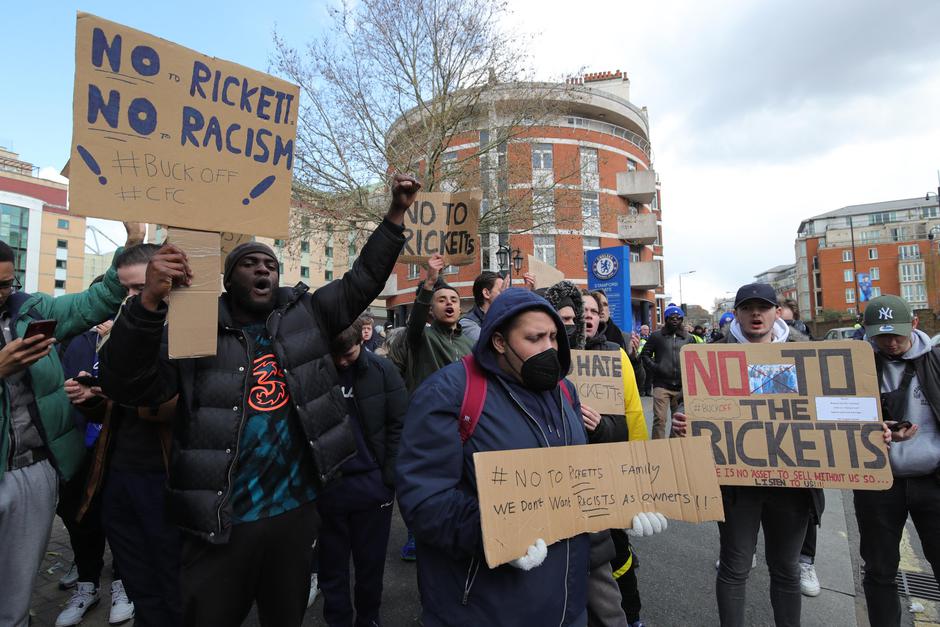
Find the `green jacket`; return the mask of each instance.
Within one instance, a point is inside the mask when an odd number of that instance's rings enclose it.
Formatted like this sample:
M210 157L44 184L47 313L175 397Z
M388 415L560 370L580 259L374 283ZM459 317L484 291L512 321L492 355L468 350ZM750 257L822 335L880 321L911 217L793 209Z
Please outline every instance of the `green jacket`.
M405 381L409 393L413 393L417 386L429 376L441 368L457 361L473 351L473 340L462 335L462 330L459 324L453 329L432 321L431 326L426 326L433 293L419 288L408 322L405 341L407 347L406 354Z
M63 295L57 298L41 293L31 294L13 293L7 303L11 319L11 327L14 337L22 337L31 321L38 319L54 319L59 321L54 335L59 343L85 332L95 325L113 316L126 295L126 290L119 282L113 262L103 281L78 294ZM76 429L71 413L71 405L64 390L64 376L57 350L52 351L27 369L41 423L37 426L51 454L51 460L63 480L71 478L79 466L85 453L82 434ZM7 468L10 452L11 407L6 382L0 379L0 398L0 478ZM115 257L124 249L120 248L115 253Z

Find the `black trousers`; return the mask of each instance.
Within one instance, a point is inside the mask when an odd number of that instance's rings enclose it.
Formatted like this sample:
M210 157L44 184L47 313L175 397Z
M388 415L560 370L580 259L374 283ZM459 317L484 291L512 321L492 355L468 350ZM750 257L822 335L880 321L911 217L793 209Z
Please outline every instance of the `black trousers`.
M854 491L854 501L860 536L860 552L865 564L865 573L863 581L870 624L887 627L897 626L900 622L901 608L895 581L900 561L900 543L904 526L910 513L927 558L936 577L940 563L940 484L934 475L913 478L894 478L894 485L887 491Z
M112 468L108 473L103 494L103 521L114 560L120 571L128 597L135 604L135 627L174 627L182 623L180 591L180 542L178 529L165 518L165 472L127 472Z
M94 496L81 521L77 521L76 517L84 497L86 484L92 461L92 454L87 454L80 468L70 480L60 486L59 501L56 512L62 520L67 530L74 555L74 561L77 568L79 581L92 583L98 588L104 563L103 557L106 539L102 518L101 497L100 491ZM114 579L121 579L117 568L115 566Z
M184 624L190 626L237 627L244 621L253 603L257 603L260 624L265 627L289 627L301 625L309 592L313 545L317 537L319 522L315 501L274 517L233 526L228 543L215 546L190 535L183 536L182 579Z

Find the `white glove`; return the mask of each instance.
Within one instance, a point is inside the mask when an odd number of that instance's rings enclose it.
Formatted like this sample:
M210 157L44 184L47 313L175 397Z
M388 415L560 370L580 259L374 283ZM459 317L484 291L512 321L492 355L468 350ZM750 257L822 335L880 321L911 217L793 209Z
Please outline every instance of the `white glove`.
M525 571L528 571L542 564L547 555L547 547L543 539L539 538L534 544L529 546L526 555L512 561L508 564Z
M667 520L663 515L657 512L642 512L633 517L633 524L632 528L626 530L628 535L639 537L651 536L666 530L668 525Z

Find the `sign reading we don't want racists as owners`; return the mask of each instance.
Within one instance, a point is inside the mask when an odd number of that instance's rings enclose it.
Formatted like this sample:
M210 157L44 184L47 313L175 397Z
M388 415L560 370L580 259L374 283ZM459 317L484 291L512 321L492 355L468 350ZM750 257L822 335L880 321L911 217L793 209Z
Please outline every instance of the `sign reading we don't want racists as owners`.
M878 384L872 349L867 343L855 341L757 344L701 344L682 347L681 362L685 408L691 435L707 436L712 444L720 484L780 487L803 487L883 490L891 487L893 480L882 432Z
M300 88L281 79L223 60L213 58L143 32L81 12L77 17L72 149L70 159L70 208L75 214L119 220L148 222L213 232L228 231L274 237L286 236Z

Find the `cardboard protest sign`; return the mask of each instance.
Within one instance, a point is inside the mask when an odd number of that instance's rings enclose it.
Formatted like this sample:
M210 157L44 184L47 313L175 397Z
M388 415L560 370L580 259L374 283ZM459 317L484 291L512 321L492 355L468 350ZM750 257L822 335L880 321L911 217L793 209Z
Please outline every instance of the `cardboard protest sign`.
M699 344L682 347L681 362L685 408L691 435L705 435L711 440L720 483L728 485L865 489L880 490L889 488L893 481L881 425L880 393L871 346L857 341L759 344Z
M223 232L220 238L221 245L220 256L220 272L224 272L225 259L232 250L238 246L244 243L250 242L254 240L253 236L239 233Z
M218 299L220 291L220 235L216 233L170 228L166 240L185 251L193 274L192 284L188 287L175 287L170 293L168 317L168 330L169 358L174 359L215 355L217 348L218 326Z
M535 284L536 288L547 288L565 279L564 273L537 258L532 255L528 255L528 263L529 273L535 277Z
M406 212L404 222L406 240L398 262L424 264L435 253L443 253L447 265L468 265L477 258L479 245L479 214L481 198L480 192L440 193L418 193L416 201Z
M522 556L536 539L541 538L548 544L586 532L631 527L633 516L640 512L658 512L671 519L697 522L724 520L723 506L709 444L706 438L676 438L658 440L475 453L474 460L486 562L492 568Z
M76 214L125 221L151 222L207 231L232 231L282 238L287 234L293 159L300 88L280 79L233 63L207 56L140 31L81 12L77 19L70 190L70 210Z
M581 402L602 414L625 415L624 395L621 356L619 351L599 351L571 350L572 369L567 378L576 385Z

